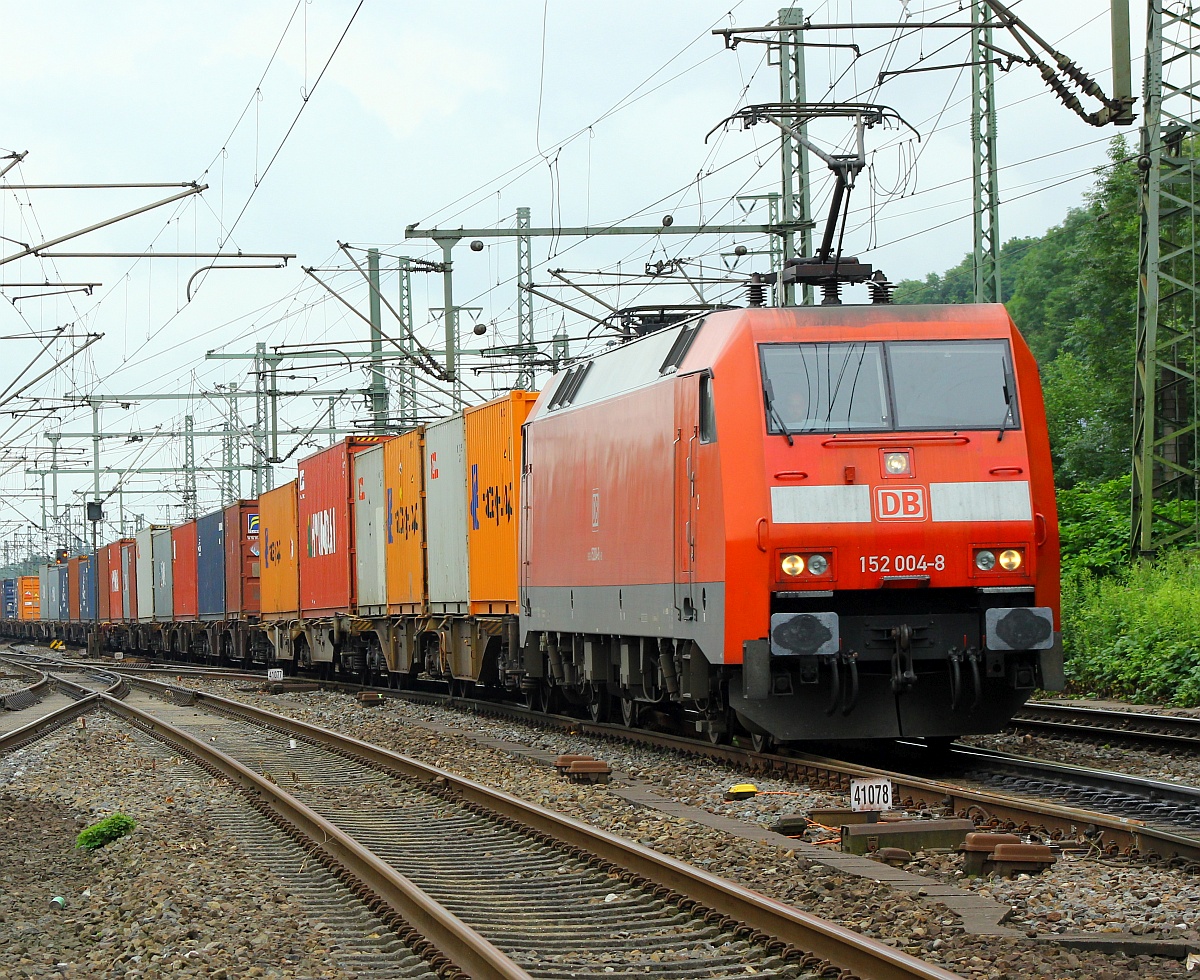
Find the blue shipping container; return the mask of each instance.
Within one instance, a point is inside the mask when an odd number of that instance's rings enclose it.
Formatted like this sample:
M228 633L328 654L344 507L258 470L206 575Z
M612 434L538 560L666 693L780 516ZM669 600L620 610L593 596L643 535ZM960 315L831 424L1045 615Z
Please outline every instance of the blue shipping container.
M52 612L57 622L69 622L69 602L68 567L65 563L53 567L53 574L57 576L57 586L55 594L58 609Z
M198 615L200 620L224 620L226 607L225 584L224 511L219 511L197 519L197 571Z
M5 579L0 582L0 618L7 619L17 619L17 581L13 579Z
M95 556L84 556L84 560L79 564L80 620L84 622L94 622L97 617L97 594L95 568Z

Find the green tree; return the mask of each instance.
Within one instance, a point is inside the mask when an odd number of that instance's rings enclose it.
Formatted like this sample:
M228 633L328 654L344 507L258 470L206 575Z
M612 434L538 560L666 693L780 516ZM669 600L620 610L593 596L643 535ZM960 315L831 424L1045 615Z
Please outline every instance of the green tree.
M1109 164L1097 170L1097 181L1085 195L1085 206L1070 210L1064 220L1040 237L1008 240L1001 250L1002 285L1008 308L1039 362L1047 407L1056 478L1060 487L1113 480L1129 471L1130 457L1138 253L1138 192L1141 178L1124 137L1115 137L1108 148ZM942 275L930 274L923 282L907 281L897 285L895 300L906 303L971 303L973 296L972 256Z

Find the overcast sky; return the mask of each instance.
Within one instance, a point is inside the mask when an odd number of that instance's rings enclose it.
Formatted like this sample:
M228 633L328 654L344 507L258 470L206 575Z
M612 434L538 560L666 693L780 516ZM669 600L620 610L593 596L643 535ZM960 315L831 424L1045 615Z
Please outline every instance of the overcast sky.
M365 312L367 289L337 242L379 247L386 255L441 259L425 240L405 240L406 225L509 229L518 206L530 207L533 226L639 224L766 221L763 207L744 213L733 198L778 190L777 144L769 124L710 132L741 106L778 100L778 71L760 44L727 49L714 27L766 25L777 16L778 3L683 1L417 4L386 0L267 0L187 5L145 2L35 4L0 0L0 157L28 151L0 186L0 258L179 193L191 181L207 190L57 246L56 252L222 252L221 267L242 253L295 253L285 269L220 269L192 277L213 259L22 258L0 267L1 403L93 333L104 337L23 393L42 399L2 404L43 413L0 416L0 541L41 518L40 484L25 460L49 452L45 431L91 431L91 411L69 407L71 396L195 392L194 399L105 408L101 422L109 432L180 428L189 413L203 430L221 426L220 409L201 394L222 383L253 387L245 361L206 359L206 353L251 353L256 343L321 344L365 338L367 326L301 269L308 266ZM971 249L970 83L962 67L897 76L875 88L880 70L961 65L968 53L963 30L814 32L810 40L857 46L806 49L809 101L869 101L890 106L912 127L875 128L865 136L869 166L853 194L844 250L878 266L893 280L945 271ZM1003 238L1041 234L1082 200L1116 130L1091 128L1055 101L1033 69L1018 66L997 78ZM722 253L766 248L762 236L534 239L534 278L545 290L594 315L603 309L549 274L638 272L658 260L681 259L694 278L724 276ZM472 345L510 344L516 337L515 245L511 239L488 239L484 250L455 249L455 299ZM1034 30L1111 88L1108 5L1098 0L1013 4ZM965 20L956 4L862 0L810 5L813 23ZM166 474L126 478L124 508L153 522L179 521L181 477ZM184 458L179 440L104 441L103 466L174 466ZM413 275L414 322L422 342L441 348L442 276ZM286 370L286 390L361 388L365 373L309 360ZM593 323L539 298L534 305L538 340L564 329L578 353ZM646 288L627 279L617 288L587 287L613 306L695 299L685 287ZM280 421L287 426L319 426L327 402L309 397L287 400ZM105 190L12 190L13 184L160 183L176 187ZM1134 89L1140 94L1145 7L1133 0ZM61 466L89 467L92 441L64 437ZM59 502L79 505L91 474L59 478ZM815 142L842 148L849 129L839 121L812 128ZM829 196L828 170L813 160L813 196L820 221ZM42 283L97 283L94 291L26 298ZM482 373L467 381L481 396L510 385L513 376ZM291 478L297 460L328 439L314 436L277 470L276 483ZM368 418L360 397L336 406L338 425ZM197 462L218 465L220 442L198 441ZM705 298L743 303L742 292L710 283ZM201 512L217 501L215 476L201 477ZM766 257L749 255L736 271L766 270ZM448 398L431 392L424 411L437 415ZM387 273L384 290L395 300L397 277ZM997 46L1015 51L1011 37L996 35ZM39 355L53 329L69 327Z

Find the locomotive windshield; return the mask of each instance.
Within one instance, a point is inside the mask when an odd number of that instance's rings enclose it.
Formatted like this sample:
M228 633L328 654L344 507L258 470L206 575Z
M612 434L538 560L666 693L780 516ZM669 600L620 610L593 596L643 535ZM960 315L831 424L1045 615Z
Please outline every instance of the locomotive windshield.
M1019 425L1009 342L999 340L774 344L760 347L768 430L771 434L986 429L1011 430Z

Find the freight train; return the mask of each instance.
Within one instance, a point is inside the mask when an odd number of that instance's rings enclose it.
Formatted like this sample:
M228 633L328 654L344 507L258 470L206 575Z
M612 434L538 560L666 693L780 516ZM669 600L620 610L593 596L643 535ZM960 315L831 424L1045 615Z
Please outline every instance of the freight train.
M12 585L16 611L3 622L8 633L155 656L349 675L402 685L421 678L517 696L544 710L565 706L633 724L670 721L714 741L748 732L756 743L919 736L932 740L1000 728L1034 688L1061 689L1058 532L1045 416L1034 358L1003 307L880 305L713 311L614 347L557 372L540 394L518 391L391 437L350 437L300 462L296 480L176 528L151 528Z

